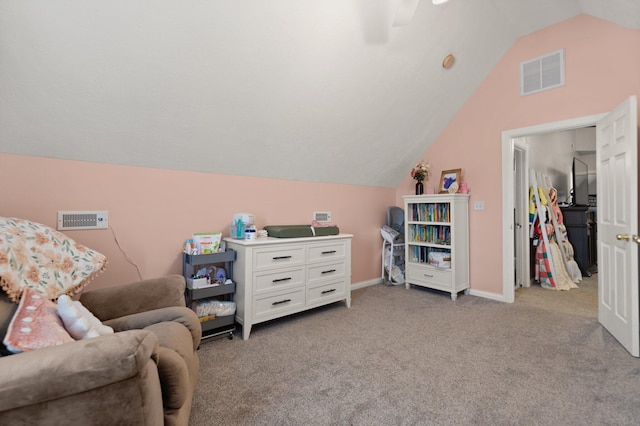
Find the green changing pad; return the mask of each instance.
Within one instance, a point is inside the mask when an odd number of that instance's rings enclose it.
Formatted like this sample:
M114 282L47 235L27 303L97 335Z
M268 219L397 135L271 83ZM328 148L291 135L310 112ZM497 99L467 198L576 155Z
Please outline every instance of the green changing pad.
M292 238L307 237L320 236L339 235L339 229L337 226L317 227L313 227L309 225L275 225L273 226L265 226L264 229L267 230L269 237L282 238Z

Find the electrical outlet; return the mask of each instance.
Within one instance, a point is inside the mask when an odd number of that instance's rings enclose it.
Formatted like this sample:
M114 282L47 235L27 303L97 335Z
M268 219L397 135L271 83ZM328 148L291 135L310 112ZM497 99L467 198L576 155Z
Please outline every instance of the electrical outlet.
M481 211L485 209L484 201L475 201L474 204L474 210Z
M314 220L317 222L331 222L331 212L327 211L317 211L315 212L314 213Z

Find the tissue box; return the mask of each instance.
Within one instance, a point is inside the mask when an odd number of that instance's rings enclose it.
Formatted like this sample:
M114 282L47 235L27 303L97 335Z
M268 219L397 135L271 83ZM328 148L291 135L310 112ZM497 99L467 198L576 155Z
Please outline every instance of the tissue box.
M210 286L209 280L206 278L199 278L195 279L189 278L187 280L187 287L191 289L196 289L205 288Z

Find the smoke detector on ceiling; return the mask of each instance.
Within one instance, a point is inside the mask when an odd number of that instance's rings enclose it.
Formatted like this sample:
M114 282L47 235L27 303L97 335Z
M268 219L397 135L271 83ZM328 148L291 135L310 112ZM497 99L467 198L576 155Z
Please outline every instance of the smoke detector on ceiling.
M450 69L453 65L455 61L455 58L453 54L448 54L444 59L442 63L442 67L446 69Z

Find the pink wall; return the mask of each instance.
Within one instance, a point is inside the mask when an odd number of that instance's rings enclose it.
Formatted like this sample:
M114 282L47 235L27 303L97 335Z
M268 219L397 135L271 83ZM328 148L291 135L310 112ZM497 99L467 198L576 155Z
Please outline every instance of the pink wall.
M472 290L502 295L502 234L501 225L502 209L501 136L503 131L597 114L609 111L630 95L640 95L640 31L627 29L586 15L581 15L522 38L514 44L423 157L431 163L434 174L427 186L437 186L441 170L463 168L463 177L471 189L471 202L483 200L485 204L485 211L470 211L470 266ZM566 83L563 87L523 97L519 95L519 63L552 52L561 48L565 49ZM402 196L413 186L408 176L396 191L396 202L401 206Z
M413 193L413 184L408 176L396 189L266 179L187 172L0 154L0 215L23 217L54 226L58 210L108 210L110 222L123 249L138 265L144 278L180 272L180 251L185 238L197 231L221 231L227 234L232 213L248 211L255 214L259 227L269 224L309 223L314 210L330 210L341 231L354 234L353 246L352 283L358 283L379 278L381 240L379 232L388 204L402 205L402 195ZM426 186L437 186L441 170L460 168L471 189L471 201L485 200L485 211L470 211L472 290L502 294L501 175L501 131L609 111L629 95L640 93L640 31L625 29L584 14L518 40L449 124L443 133L423 157L432 164L434 174ZM519 63L564 47L566 58L566 86L526 97L519 96ZM89 287L94 288L137 280L137 271L119 251L110 230L68 232L74 239L106 254L109 261L108 270Z
M181 272L181 252L185 239L195 232L221 232L228 237L232 214L239 212L252 212L255 216L258 227L281 224L306 224L311 222L314 211L327 210L332 212L332 219L342 232L354 234L352 245L352 284L379 278L381 240L379 229L385 218L387 206L394 204L394 190L385 188L253 178L125 166L4 154L0 154L0 216L25 218L56 227L57 210L108 210L110 223L123 250L139 266L143 279ZM109 263L105 272L94 281L88 289L137 281L136 267L129 263L119 249L110 230L65 231L65 234L106 255Z

